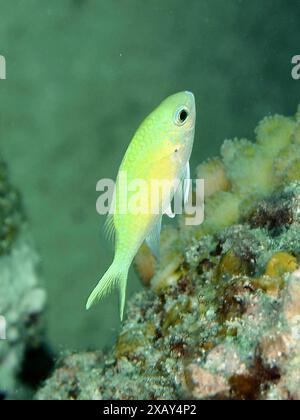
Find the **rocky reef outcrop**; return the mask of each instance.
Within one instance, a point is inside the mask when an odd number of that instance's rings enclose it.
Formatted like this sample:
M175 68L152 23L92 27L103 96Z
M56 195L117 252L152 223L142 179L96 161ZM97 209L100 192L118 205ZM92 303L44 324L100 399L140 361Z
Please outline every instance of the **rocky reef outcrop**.
M44 340L42 316L46 302L46 294L37 274L38 257L34 250L29 234L21 198L17 190L9 182L6 165L0 159L0 305L1 327L0 354L0 398L23 398L27 396L31 387L40 375L34 367L38 365L44 371L39 363L41 355L48 366L51 362L44 348ZM33 372L28 375L29 364ZM32 377L36 374L36 378Z
M185 398L206 399L300 399L300 267L300 108L294 118L278 116L265 118L257 127L255 142L244 139L226 140L221 149L221 156L202 163L197 170L197 177L204 178L206 187L205 222L199 227L186 226L182 215L178 228L168 227L162 232L160 265L155 268L155 261L144 245L135 261L136 268L145 285L145 290L132 298L128 306L127 316L113 350L109 354L91 353L74 354L62 359L54 373L37 394L37 399L181 399Z

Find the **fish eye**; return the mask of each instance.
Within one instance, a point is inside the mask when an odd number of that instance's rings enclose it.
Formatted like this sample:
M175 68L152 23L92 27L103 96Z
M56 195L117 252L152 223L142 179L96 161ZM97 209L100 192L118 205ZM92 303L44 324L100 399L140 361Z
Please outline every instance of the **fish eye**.
M175 119L175 123L180 126L184 124L187 121L189 114L188 110L186 108L182 108L176 112Z

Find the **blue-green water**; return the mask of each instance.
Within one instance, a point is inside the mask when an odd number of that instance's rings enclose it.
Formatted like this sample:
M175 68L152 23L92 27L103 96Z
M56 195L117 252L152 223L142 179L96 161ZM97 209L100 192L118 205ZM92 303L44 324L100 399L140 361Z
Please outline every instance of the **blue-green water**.
M97 180L104 177L114 177L123 154L137 125L165 96L187 88L195 93L197 104L197 128L192 163L192 171L198 162L217 153L224 138L236 136L253 138L252 129L260 118L271 113L292 114L300 100L300 82L291 78L291 58L299 52L300 8L297 1L288 0L254 0L250 2L242 0L191 0L187 2L176 0L109 0L16 0L12 2L0 0L0 52L7 60L7 80L0 81L0 147L9 165L12 179L22 193L40 260L41 274L48 292L47 324L49 341L55 349L81 349L102 347L112 342L119 327L117 300L116 294L87 313L84 308L86 298L112 258L112 250L102 234L103 219L95 211ZM132 273L129 283L128 296L141 285Z

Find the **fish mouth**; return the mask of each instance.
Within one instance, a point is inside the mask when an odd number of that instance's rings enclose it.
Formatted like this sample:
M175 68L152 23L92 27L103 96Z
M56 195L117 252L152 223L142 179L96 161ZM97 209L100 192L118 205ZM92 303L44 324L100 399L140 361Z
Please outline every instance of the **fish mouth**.
M185 93L185 94L191 96L194 100L194 94L190 91L186 90Z
M190 101L194 103L195 102L195 98L194 94L190 91L187 90L184 92L187 97Z

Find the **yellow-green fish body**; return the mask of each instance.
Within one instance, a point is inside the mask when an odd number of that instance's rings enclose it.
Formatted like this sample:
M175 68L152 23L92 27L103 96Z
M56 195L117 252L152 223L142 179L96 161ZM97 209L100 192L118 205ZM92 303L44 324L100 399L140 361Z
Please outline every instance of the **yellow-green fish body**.
M189 92L181 92L167 98L145 119L136 132L127 150L120 167L116 184L114 213L110 221L115 232L115 254L114 261L91 294L87 303L87 310L98 299L102 298L115 286L119 286L120 300L120 314L122 319L124 311L128 271L133 259L145 239L155 255L158 251L162 213L168 213L170 204L170 195L162 193L156 196L156 205L161 211L153 213L153 199L150 195L153 180L172 182L176 180L183 180L188 176L189 160L193 145L196 113L194 95ZM134 198L136 191L127 190L127 186L137 180L142 181L147 188L142 196L146 205L138 214L128 211L128 207ZM123 179L126 173L126 180Z

